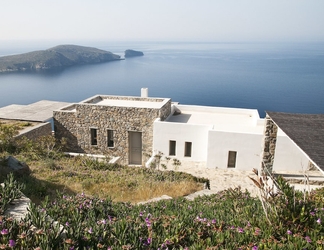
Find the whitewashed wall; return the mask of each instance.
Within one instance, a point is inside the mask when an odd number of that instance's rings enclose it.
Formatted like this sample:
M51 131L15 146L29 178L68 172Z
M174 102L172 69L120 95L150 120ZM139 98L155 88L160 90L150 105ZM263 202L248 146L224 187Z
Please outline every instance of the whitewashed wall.
M287 137L285 133L280 130L278 132L275 153L274 160L273 171L302 171L307 169L309 162L309 160L305 153L298 147L296 145L289 137Z
M213 131L209 131L208 147L207 168L215 168L226 169L228 162L228 151L237 151L236 160L236 165L235 169L244 170L251 170L254 168L259 168L260 164L260 155L262 151L262 143L263 135L261 134L235 133L231 132Z
M172 140L176 141L176 155L174 157L182 161L207 161L207 152L208 134L208 130L212 127L205 125L199 125L187 124L171 122L165 122L155 121L153 130L153 150L160 151L166 156L170 155L169 154L169 141ZM191 157L184 157L185 142L192 142L192 153Z

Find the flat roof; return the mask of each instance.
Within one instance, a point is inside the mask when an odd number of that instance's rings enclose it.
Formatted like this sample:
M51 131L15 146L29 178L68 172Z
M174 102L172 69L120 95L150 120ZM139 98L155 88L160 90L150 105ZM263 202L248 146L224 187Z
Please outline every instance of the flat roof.
M61 108L71 103L43 100L27 105L17 105L15 104L0 108L0 119L17 120L28 121L45 122L53 117L53 111Z
M128 107L145 108L149 108L158 109L162 108L165 103L166 102L160 101L161 102L151 101L131 100L126 100L128 99L123 100L113 99L104 99L102 100L97 102L96 105L112 106L123 107Z
M266 112L268 115L279 128L283 130L288 137L297 144L300 149L304 151L313 162L324 172L324 114L297 114L277 112Z
M263 124L263 119L260 119L259 115L254 110L244 109L226 108L208 107L204 107L198 108L190 109L190 106L177 105L178 112L177 110L174 115L170 116L165 122L170 122L191 124L200 125L211 125L212 129L222 131L245 132L263 134L264 125ZM181 112L179 115L179 111Z

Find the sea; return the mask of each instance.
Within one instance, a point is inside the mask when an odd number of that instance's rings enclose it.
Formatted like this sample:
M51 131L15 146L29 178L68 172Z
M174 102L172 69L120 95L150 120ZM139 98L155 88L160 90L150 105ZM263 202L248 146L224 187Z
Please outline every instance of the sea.
M149 97L165 97L182 104L227 107L257 109L261 117L265 117L265 111L274 111L278 112L324 114L324 43L241 43L163 42L92 42L77 45L96 47L123 56L126 49L132 49L142 51L145 56L139 57L127 58L123 60L99 64L75 66L62 70L34 72L0 73L0 107L12 104L28 104L42 100L48 100L70 102L79 102L96 94L109 95L140 96L140 91L143 87L148 88ZM54 47L47 44L26 44L22 42L0 44L0 56L16 54Z

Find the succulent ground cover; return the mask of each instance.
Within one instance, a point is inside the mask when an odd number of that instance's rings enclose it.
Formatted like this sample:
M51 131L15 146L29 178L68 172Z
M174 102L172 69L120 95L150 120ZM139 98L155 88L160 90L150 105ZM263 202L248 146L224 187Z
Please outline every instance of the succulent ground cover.
M249 193L240 189L229 189L210 196L199 197L192 201L181 198L160 201L148 204L136 205L126 202L113 202L109 199L104 199L89 197L84 194L73 195L59 194L55 200L47 199L40 205L31 204L29 214L20 222L4 216L0 216L0 249L255 249L324 249L324 231L322 223L324 219L323 202L323 189L306 195L296 192L292 193L293 189L280 177L278 183L281 191L275 196L266 200L268 208L266 217L264 204L257 198L250 197Z

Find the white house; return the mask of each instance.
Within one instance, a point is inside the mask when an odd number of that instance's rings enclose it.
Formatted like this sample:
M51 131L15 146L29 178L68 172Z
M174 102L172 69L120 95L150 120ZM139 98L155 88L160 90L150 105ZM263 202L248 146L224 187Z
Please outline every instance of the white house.
M226 108L186 105L180 105L175 102L172 106L173 113L165 120L161 122L158 118L154 123L153 136L153 148L155 152L160 151L167 156L174 157L184 162L189 161L204 163L209 168L236 168L244 170L249 170L260 165L260 157L264 126L264 120L260 118L257 110L251 109Z
M256 109L225 108L190 105L183 105L173 102L168 98L156 98L148 97L148 89L142 89L142 97L98 95L77 103L60 103L56 110L47 108L46 114L52 113L57 138L66 137L72 153L108 154L119 159L121 164L142 165L146 164L148 151L154 154L160 152L172 158L176 158L182 162L192 162L208 168L219 169L233 168L241 170L250 170L254 168L259 168L262 164L273 171L299 171L306 170L311 164L320 169L324 168L323 144L324 130L324 115L309 116L292 114L283 114L270 112L265 119L260 117ZM32 109L43 113L42 101L38 106L32 105L15 107L0 108L0 119L27 119L24 112L18 117L8 116L8 108L16 115L19 110ZM308 149L302 141L294 139L296 133L292 133L296 124L303 124L303 130L296 135L308 138L308 134L312 131L312 141L316 141L315 147ZM313 122L313 126L308 127L309 117ZM313 143L308 140L308 145ZM279 119L279 125L275 124Z

